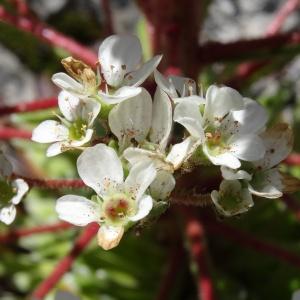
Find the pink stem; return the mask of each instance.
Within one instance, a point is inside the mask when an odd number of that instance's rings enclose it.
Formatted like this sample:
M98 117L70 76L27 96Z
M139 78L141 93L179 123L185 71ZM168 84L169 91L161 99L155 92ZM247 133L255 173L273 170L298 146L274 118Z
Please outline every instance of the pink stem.
M105 21L104 28L106 37L107 36L111 35L114 33L113 26L113 21L112 17L111 4L109 0L102 0L100 1L104 12Z
M292 153L294 154L290 154L284 161L284 163L288 164L286 165L292 165L290 166L296 165L294 166L300 165L300 154L296 153Z
M34 234L48 233L60 231L66 229L73 227L73 225L63 222L59 222L61 223L54 224L52 225L40 226L27 229L21 229L13 230L5 234L0 235L0 242L10 242L23 237L30 236Z
M99 224L93 223L89 224L76 241L73 247L67 256L64 257L56 266L52 272L36 289L33 293L31 299L37 300L41 300L45 298L45 297L51 290L70 269L74 261L82 252L87 246L97 233L99 228Z
M0 6L0 20L13 26L23 31L28 32L32 34L39 39L49 44L49 45L59 47L64 49L74 56L82 60L93 67L97 61L97 55L93 51L89 49L85 46L80 44L73 39L64 35L50 27L34 17L23 16L19 15L15 16L7 12L3 6Z
M208 260L207 247L205 243L205 232L203 226L199 220L191 213L187 209L186 220L186 234L190 242L191 255L196 262L198 266L198 270L199 274L198 279L198 296L199 300L214 300L215 298L212 279L211 278L208 265Z
M54 97L53 98L43 99L30 102L21 103L13 106L4 106L0 107L0 116L3 115L15 113L31 112L33 111L46 109L53 108L57 107L58 103L57 99L58 98Z
M9 140L14 138L25 139L31 139L32 133L29 131L24 130L15 128L7 127L0 127L0 140Z

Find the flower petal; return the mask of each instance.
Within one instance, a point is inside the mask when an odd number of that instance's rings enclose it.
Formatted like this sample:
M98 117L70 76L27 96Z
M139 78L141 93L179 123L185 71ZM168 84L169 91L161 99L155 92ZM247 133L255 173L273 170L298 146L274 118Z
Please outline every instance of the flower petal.
M111 130L117 137L120 144L124 139L130 141L132 138L139 142L143 141L146 137L150 129L152 116L152 102L150 94L144 89L143 89L141 94L137 96L127 100L114 107L109 114L109 125Z
M64 221L68 222L77 226L85 226L92 222L98 222L100 219L100 206L94 202L89 200L85 197L74 195L66 195L59 198L56 203L56 211L60 219Z
M264 169L268 169L274 167L287 157L291 151L293 146L293 133L290 127L286 124L281 123L276 125L269 129L261 135L263 141L266 148L266 152L264 157L262 160L255 162L255 165L263 168Z
M158 70L154 70L154 75L155 81L159 88L163 90L166 93L172 98L174 97L178 97L178 95L174 86L170 79L165 78Z
M203 119L209 122L215 122L215 119L221 119L228 113L232 110L241 110L244 106L244 102L242 96L235 90L229 87L222 87L220 88L213 85L208 88L206 95L206 102L204 114Z
M135 222L140 220L146 217L152 209L153 205L153 201L152 197L148 195L145 195L141 198L140 198L137 204L137 214L133 216L128 218L131 221Z
M230 149L229 151L235 156L240 159L247 161L255 161L260 159L264 156L265 152L265 147L263 142L261 138L254 134L248 134L242 135L238 134L231 137L228 142Z
M94 146L86 149L79 157L77 161L77 167L79 175L82 179L86 185L94 189L98 194L102 196L106 194L107 190L111 187L111 184L119 183L123 183L123 170L121 162L116 153L113 149L109 147L104 144L98 144Z
M7 177L11 175L13 171L13 167L9 160L6 157L3 152L0 151L0 177L5 176L3 177Z
M46 120L38 125L33 131L32 136L32 140L36 142L43 143L50 143L58 141L62 141L67 139L69 133L68 128L56 121L52 120Z
M172 98L173 102L176 104L183 102L189 101L193 102L199 106L200 105L202 105L206 103L205 99L202 97L195 95L190 96L177 98Z
M130 169L129 174L125 181L125 187L129 193L133 194L134 196L137 200L141 198L154 179L157 173L157 172L154 166L151 162L146 161L136 164Z
M11 200L11 202L15 205L17 205L22 199L29 189L29 187L27 183L22 179L17 179L12 181L12 186L17 189L17 193Z
M12 204L13 205L6 206L0 209L0 221L1 221L7 225L9 225L15 220L16 214L16 209L14 205Z
M175 187L176 182L174 177L170 172L164 171L159 171L154 181L151 183L150 188L150 193L153 198L159 200L157 199L163 200L167 198Z
M142 88L138 87L133 87L125 86L120 88L112 94L105 93L101 91L99 91L99 95L104 102L108 104L116 104L128 99L132 98L142 93Z
M192 137L187 137L183 142L173 145L166 159L166 161L171 163L176 171L181 165L184 161L186 159L190 156L197 147L199 145L199 141L198 141Z
M197 94L196 93L196 83L193 79L185 77L179 76L169 76L169 80L171 81L175 88L178 92L181 97L184 97Z
M82 119L87 121L88 128L89 126L90 128L93 124L96 118L100 112L101 108L101 104L100 103L90 99L84 100L81 106L81 117Z
M185 127L193 137L198 138L196 139L204 140L204 131L202 125L202 117L200 113L199 106L200 105L198 105L192 101L187 100L187 101L177 104L174 111L174 121L179 123Z
M134 70L138 66L141 61L142 57L142 50L141 45L139 40L136 36L130 35L111 35L102 42L99 49L99 59L101 67L101 71L107 83L111 86L116 87L120 86L126 74Z
M53 83L62 89L69 92L79 96L84 94L84 89L83 85L78 82L68 75L65 73L61 72L53 75L52 78Z
M222 177L227 180L245 180L249 181L252 179L252 175L247 172L243 170L238 170L229 168L225 166L221 166Z
M76 120L80 117L79 114L80 102L82 101L78 98L80 97L75 96L70 93L65 91L61 91L58 96L58 102L59 108L64 117L69 121L72 122Z
M98 245L105 250L109 250L116 247L119 243L123 236L124 232L124 228L122 227L109 226L104 224L103 223L100 227L97 235Z
M68 146L71 147L80 147L89 142L91 139L93 135L94 131L93 129L90 129L86 130L85 136L79 140L73 140L69 142Z
M153 105L152 120L150 135L150 141L156 144L160 145L161 150L165 149L171 132L172 126L172 106L169 98L167 94L159 88L157 88L155 93Z
M281 176L279 172L276 168L260 172L254 176L253 180L249 183L249 190L251 193L260 197L271 198L269 199L280 198L282 195L283 185Z
M67 147L68 143L65 141L61 141L63 142L58 142L54 143L48 147L46 154L47 157L52 157L62 153L62 152L67 151L68 148Z
M130 72L129 74L125 76L124 82L123 84L127 86L140 86L150 75L156 68L159 64L162 58L162 55L157 55L152 58L143 64L142 64L140 68L135 71Z

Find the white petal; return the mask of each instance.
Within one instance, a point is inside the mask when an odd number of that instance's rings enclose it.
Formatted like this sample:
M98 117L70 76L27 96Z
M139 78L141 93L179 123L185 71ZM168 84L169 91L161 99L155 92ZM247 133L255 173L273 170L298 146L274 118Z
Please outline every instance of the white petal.
M93 100L89 99L88 99L84 101L83 102L80 108L81 110L81 117L82 119L87 121L88 127L91 127L93 124L96 118L100 112L101 108L101 104Z
M252 181L249 184L249 191L253 194L258 196L272 199L276 198L280 198L282 195L283 186L280 173L279 172L276 168L268 170L260 172L259 171L259 176L254 177Z
M125 186L128 192L129 192L134 195L135 199L140 199L143 195L154 179L157 173L157 172L153 164L148 162L149 161L145 161L134 165L130 170L129 174L125 181Z
M101 67L101 71L103 74L105 79L108 84L114 87L118 87L122 83L125 74L130 72L134 70L138 66L141 61L142 57L142 50L141 45L139 40L136 36L130 35L112 35L104 40L100 46L99 51L99 59Z
M120 143L124 139L130 140L134 139L139 142L145 139L150 129L152 116L152 102L150 94L144 89L143 89L141 94L133 98L127 100L114 107L109 114L109 125L111 130L117 137Z
M3 153L4 152L0 152L0 177L2 176L7 177L11 175L13 171L13 167L9 160L7 159Z
M155 93L153 105L152 120L151 130L150 135L150 141L160 145L161 150L165 149L171 132L172 126L172 106L169 98L167 94L159 88L157 88Z
M93 135L94 131L93 129L89 129L87 130L86 131L85 135L82 139L78 140L73 140L69 142L68 146L73 147L78 147L82 146L90 141Z
M67 145L69 144L65 141L61 141L63 142L58 142L54 143L48 147L46 154L47 157L52 157L57 155L67 150Z
M223 165L233 169L236 169L240 167L241 165L241 164L238 158L237 158L232 154L228 152L223 153L218 155L212 155L209 150L206 144L205 144L203 148L203 151L209 159L214 165Z
M59 198L56 203L56 211L60 219L64 221L68 222L77 226L85 226L92 222L98 222L100 218L100 206L94 202L89 200L84 197L75 195L66 195Z
M65 91L61 91L58 96L58 104L61 112L66 119L71 122L74 121L79 118L79 110L81 99L80 101L79 97L75 96L70 93Z
M53 142L66 140L68 137L69 132L68 128L56 121L52 120L48 120L39 124L33 131L32 136L32 140L36 142L43 143L51 143Z
M239 122L237 130L238 130L239 134L255 133L260 131L265 126L268 119L268 116L266 110L261 105L254 101L248 98L244 98L245 107L241 110L232 112L232 119Z
M29 189L29 187L27 183L22 179L17 179L12 181L12 186L17 189L17 193L11 200L11 202L15 205L17 205L22 199Z
M245 180L249 181L252 179L252 175L247 172L243 170L238 170L229 168L225 166L221 166L222 177L227 180Z
M175 170L179 168L186 158L188 158L193 152L197 147L200 143L192 137L187 137L183 142L173 145L173 146L166 159L166 161L171 163L174 167Z
M244 106L244 102L242 96L235 90L229 87L223 87L219 88L213 85L208 88L206 95L206 103L205 107L204 116L203 115L204 120L208 120L210 122L214 122L216 118L220 119L224 117L228 113L232 110L241 110Z
M240 159L247 161L253 161L261 159L264 156L265 152L265 147L263 142L261 138L260 139L257 135L251 134L247 134L245 135L235 135L230 138L228 142L230 149L229 151L235 156Z
M190 78L178 76L169 76L169 80L171 81L175 88L178 92L181 97L185 97L187 96L196 94L196 84L194 80Z
M205 99L201 97L196 95L194 95L190 96L177 98L172 98L173 102L176 104L187 101L189 101L193 102L198 105L198 106L206 103Z
M97 235L98 245L105 250L109 250L116 247L119 243L123 236L124 232L124 228L120 227L110 226L102 224L100 227Z
M14 205L9 205L11 206L7 206L0 209L0 221L1 221L7 225L10 225L14 220L16 216L16 209Z
M145 149L129 147L123 153L124 158L129 162L131 166L137 164L141 162L146 162L153 163L156 169L163 169L172 167L163 160L165 160L165 156L155 151L145 150Z
M123 183L123 170L121 162L116 153L113 149L103 144L97 144L97 145L86 149L79 157L77 161L77 166L78 172L80 176L86 185L92 188L100 195L105 195L108 188L109 190L111 184L119 183Z
M176 90L173 84L169 78L167 80L158 70L154 70L154 75L155 81L159 88L163 90L166 93L172 98L174 97L178 97Z
M159 171L154 181L151 183L150 188L150 192L153 198L155 199L159 199L163 200L167 198L175 187L176 182L174 177L170 172L164 171Z
M193 137L203 140L204 138L204 131L202 125L202 117L200 113L199 105L198 105L192 101L187 101L179 103L175 108L174 113L174 121L179 123L185 127Z
M128 99L132 98L142 93L142 88L138 87L133 87L125 86L120 88L112 94L108 94L101 91L99 91L99 95L104 102L108 104L116 104Z
M263 168L264 169L268 169L274 167L287 157L291 151L293 146L293 133L290 127L286 124L278 124L264 132L261 136L262 139L266 148L265 156L262 160L255 162L255 165Z
M152 58L143 64L142 64L140 68L135 71L131 72L127 75L125 77L123 85L132 86L140 86L150 75L156 68L159 64L162 58L162 55L157 55Z
M134 222L138 221L144 218L148 215L151 210L153 206L153 202L152 198L148 195L145 195L138 201L137 206L137 214L133 216L128 218L130 220Z
M61 72L62 73L57 73L52 76L52 80L54 84L55 84L59 87L64 90L72 93L79 96L84 94L84 88L82 84L81 84L65 73Z

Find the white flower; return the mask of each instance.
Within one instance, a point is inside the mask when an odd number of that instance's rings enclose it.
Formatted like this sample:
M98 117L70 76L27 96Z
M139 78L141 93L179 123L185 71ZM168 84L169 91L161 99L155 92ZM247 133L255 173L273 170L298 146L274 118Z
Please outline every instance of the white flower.
M79 157L77 163L78 172L85 184L93 189L100 198L98 203L81 196L71 195L67 195L62 197L57 200L56 211L61 219L78 226L84 226L92 222L97 222L101 225L98 234L98 241L100 246L107 250L117 246L127 226L130 222L136 222L147 216L151 210L153 205L153 201L151 197L145 193L149 186L156 176L156 171L153 165L145 162L135 165L130 171L125 181L122 164L115 151L111 148L103 144L99 144L86 149Z
M177 76L168 76L166 79L158 70L154 70L154 76L155 80L160 89L162 89L172 100L176 104L184 101L189 100L193 101L198 104L204 104L205 100L200 96L197 95L196 83L193 79L185 77Z
M113 108L109 115L109 125L113 133L118 137L120 150L121 152L126 149L123 154L126 159L132 165L145 161L152 162L158 171L158 175L156 179L151 185L151 189L156 194L155 198L165 199L175 186L175 180L172 174L175 170L179 168L193 146L193 139L189 138L178 144L174 145L169 153L165 152L172 128L172 106L167 94L158 88L156 91L153 104L152 103L151 97L147 91L143 89L141 94L124 102ZM133 139L140 145L140 148L130 146ZM160 189L161 193L157 193Z
M20 202L29 189L28 184L22 179L16 179L9 182L9 176L11 176L13 171L11 163L7 160L3 153L0 153L0 220L7 225L11 224L14 220L16 216L16 210L15 206Z
M200 110L204 108L193 100L186 100L181 102L175 107L174 116L174 120L182 125L187 129L191 136L198 140L199 145L202 144L202 149L204 153L214 165L224 165L234 169L240 168L241 164L240 160L249 161L254 161L260 159L264 156L265 150L264 144L258 134L264 127L267 120L267 115L264 109L254 101L250 99L242 97L238 92L231 88L211 86L207 91L203 117Z
M75 59L71 57L69 57L62 60L63 65L67 71L71 76L67 75L68 74L62 72L54 74L52 77L52 82L62 89L76 96L84 99L89 97L93 98L97 93L97 88L101 82L96 82L101 80L96 78L96 75L92 69L88 66L82 62Z
M262 159L245 165L244 170L235 170L225 167L221 167L223 178L230 180L238 179L247 181L249 191L253 194L261 197L270 198L277 198L281 197L283 188L282 177L277 166L282 161L288 156L292 149L293 139L293 135L291 130L287 124L278 124L260 135L264 143L266 150L265 155Z
M57 155L70 149L80 147L87 143L91 140L94 131L92 127L95 120L100 111L101 105L95 101L89 99L83 100L63 90L58 96L58 102L60 110L64 117L65 118L60 118L61 122L50 120L45 121L38 125L33 131L32 140L41 143L54 143L47 149L47 155L48 157Z
M249 210L254 204L250 193L247 187L242 185L238 180L223 180L220 185L219 191L215 190L211 192L211 197L214 204L218 212L227 217L243 213Z
M153 71L158 65L162 57L161 55L157 55L143 64L141 64L142 58L142 50L140 42L136 36L130 35L112 35L104 40L100 46L99 51L99 58L100 70L107 85L99 93L102 100L108 104L114 104L135 96L142 92L139 87Z

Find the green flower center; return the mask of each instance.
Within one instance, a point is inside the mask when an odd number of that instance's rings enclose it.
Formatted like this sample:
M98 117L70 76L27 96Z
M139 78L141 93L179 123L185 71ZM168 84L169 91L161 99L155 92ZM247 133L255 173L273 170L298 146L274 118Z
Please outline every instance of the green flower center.
M87 125L86 121L82 120L83 119L78 119L70 125L69 130L69 138L72 140L80 140L85 134L87 129Z
M12 187L10 184L5 181L1 180L0 183L0 192L1 190L0 197L0 207L6 206L16 194L17 193L16 188Z
M135 215L136 211L136 207L135 202L132 198L129 197L125 194L123 194L119 193L121 194L116 194L109 198L104 200L103 207L103 216L105 219L105 221L111 224L116 225L124 224L128 222L128 217Z

